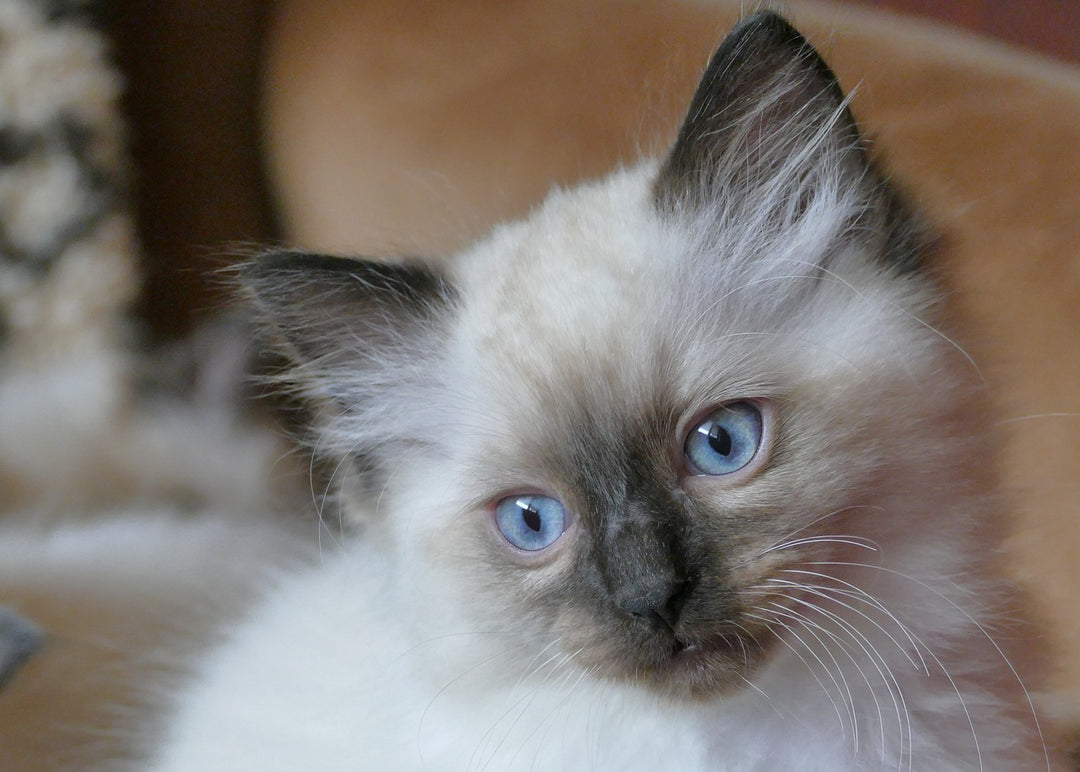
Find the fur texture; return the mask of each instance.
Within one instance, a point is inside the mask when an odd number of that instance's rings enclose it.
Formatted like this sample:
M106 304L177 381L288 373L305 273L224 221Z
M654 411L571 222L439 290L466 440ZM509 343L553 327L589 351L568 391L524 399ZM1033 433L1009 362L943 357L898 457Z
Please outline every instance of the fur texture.
M418 264L385 265L282 252L248 266L246 285L298 364L290 378L323 409L315 447L335 460L346 538L316 569L283 579L182 693L155 769L836 769L1031 770L1056 766L1025 689L1037 666L1015 592L997 575L1000 515L978 371L946 331L921 229L872 166L833 75L801 37L779 17L765 12L743 22L714 55L670 156L571 191L555 192L529 219L502 227L440 271ZM690 451L694 431L734 404L751 405L762 426L749 462L728 474L703 474ZM502 503L530 497L558 501L567 514L550 546L525 552L507 542Z

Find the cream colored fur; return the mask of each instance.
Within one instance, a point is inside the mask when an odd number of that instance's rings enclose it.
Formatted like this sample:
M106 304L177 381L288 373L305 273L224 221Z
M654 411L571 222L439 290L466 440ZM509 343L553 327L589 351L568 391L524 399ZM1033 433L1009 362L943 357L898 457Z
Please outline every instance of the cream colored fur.
M526 221L504 227L451 263L464 311L453 325L448 346L422 368L433 385L420 391L427 401L391 393L379 409L387 423L332 421L324 439L332 445L385 432L422 432L426 443L398 457L373 509L346 511L365 528L312 570L282 583L210 660L181 701L156 769L247 768L547 769L836 770L875 769L1032 770L1052 764L1021 679L1033 678L1027 648L998 626L1011 616L1012 590L994 574L999 504L987 491L989 449L980 436L979 373L942 331L922 285L887 277L858 252L841 255L809 304L803 294L807 258L822 248L821 231L788 232L787 251L756 259L753 274L720 270L694 233L659 219L650 200L654 166L646 165L574 191L556 193ZM693 477L688 483L720 509L743 496L784 509L789 535L839 542L802 567L833 579L786 575L839 602L815 624L797 606L777 622L789 639L745 690L686 702L605 677L591 621L569 613L550 624L528 614L529 603L570 569L566 550L540 568L512 571L501 564L479 502L510 484L558 486L527 464L537 432L571 432L558 405L584 401L601 411L616 398L629 411L653 399L658 379L682 393L690 408L752 394L791 404L782 433L795 467L736 491ZM764 533L755 548L763 553L780 546Z

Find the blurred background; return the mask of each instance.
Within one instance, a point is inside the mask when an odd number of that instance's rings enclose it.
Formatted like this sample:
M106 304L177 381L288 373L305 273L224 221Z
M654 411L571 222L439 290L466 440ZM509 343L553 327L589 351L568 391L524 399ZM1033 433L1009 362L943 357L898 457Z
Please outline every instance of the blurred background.
M349 0L217 0L208 3L185 0L114 0L106 20L115 42L115 54L128 83L125 104L131 129L131 149L137 171L135 210L143 247L145 284L138 310L151 341L174 338L191 329L194 318L216 304L212 268L220 264L223 247L240 242L268 242L281 237L264 173L260 135L261 64L267 41L282 33L276 21L307 13L306 7L346 6ZM888 9L942 22L1067 61L1080 62L1080 1L1066 0L875 0L849 4Z

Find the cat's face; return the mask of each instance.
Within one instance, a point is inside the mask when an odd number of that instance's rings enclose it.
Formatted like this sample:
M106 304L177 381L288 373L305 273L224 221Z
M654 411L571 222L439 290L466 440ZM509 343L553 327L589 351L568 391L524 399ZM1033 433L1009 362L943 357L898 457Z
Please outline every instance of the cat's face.
M940 372L946 345L917 317L928 310L929 285L920 274L910 224L869 166L831 74L786 24L764 15L736 30L711 63L674 151L662 165L646 164L574 191L556 193L526 221L504 227L440 271L285 254L269 257L249 268L248 283L295 350L299 379L336 406L321 438L371 471L370 498L359 515L400 559L411 590L430 596L432 619L452 618L461 629L495 630L524 670L549 651L597 674L682 694L716 693L743 684L778 645L784 621L804 615L808 572L843 574L825 564L855 561L914 526L901 502L932 487L949 460L933 441L952 404L949 382ZM932 374L938 390L922 393Z

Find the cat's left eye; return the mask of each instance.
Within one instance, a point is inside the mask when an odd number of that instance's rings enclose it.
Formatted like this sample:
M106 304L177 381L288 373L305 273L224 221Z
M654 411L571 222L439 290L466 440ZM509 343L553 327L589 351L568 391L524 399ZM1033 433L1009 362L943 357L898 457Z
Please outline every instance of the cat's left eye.
M563 505L555 498L538 494L508 496L495 504L495 518L497 527L505 539L513 546L528 552L536 552L551 546L566 530L569 525L569 518Z
M764 423L762 412L752 401L736 401L721 406L693 428L686 438L684 449L685 457L692 472L699 475L718 476L731 474L744 468L753 460L762 444Z

